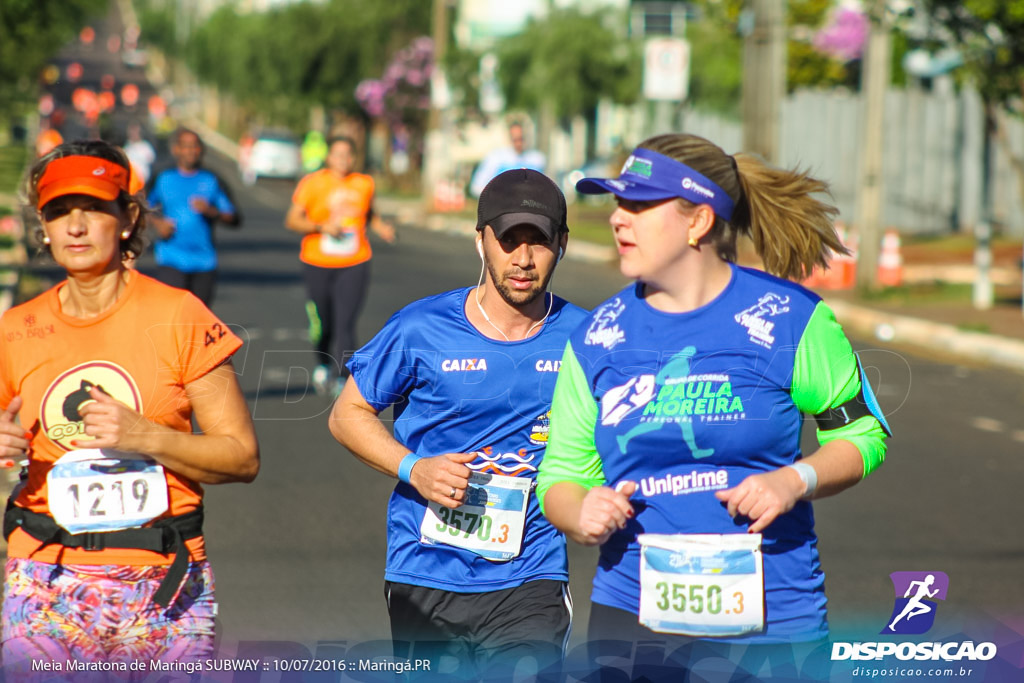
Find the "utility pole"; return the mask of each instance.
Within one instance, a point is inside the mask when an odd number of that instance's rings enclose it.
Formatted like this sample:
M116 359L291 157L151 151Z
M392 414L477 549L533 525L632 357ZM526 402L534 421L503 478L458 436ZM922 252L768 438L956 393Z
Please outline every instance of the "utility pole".
M448 171L446 150L447 145L445 119L448 102L447 82L443 70L443 61L447 50L448 34L447 0L433 0L432 23L432 38L434 49L434 73L431 79L431 101L424 141L424 152L421 164L421 177L422 199L427 209L432 208L434 193L438 183Z
M856 219L859 236L859 259L857 267L858 288L869 291L878 289L878 268L883 202L884 100L890 78L890 37L891 23L885 0L873 0L870 11L871 26L863 63L862 88L863 113L862 118L862 142Z
M992 253L991 248L993 192L992 172L993 154L993 138L995 134L997 109L986 101L985 106L983 150L981 173L981 216L975 227L975 248L974 252L975 276L972 291L972 302L975 309L982 310L991 309L994 303L994 291L991 279Z
M743 151L758 154L770 163L780 164L779 130L782 100L786 89L786 41L787 3L783 0L751 0L744 12L745 38L744 44L743 117Z
M432 23L432 38L434 49L434 69L441 69L447 51L448 33L447 6L448 0L433 0ZM440 108L433 103L430 112L430 123L427 129L434 130L440 125Z

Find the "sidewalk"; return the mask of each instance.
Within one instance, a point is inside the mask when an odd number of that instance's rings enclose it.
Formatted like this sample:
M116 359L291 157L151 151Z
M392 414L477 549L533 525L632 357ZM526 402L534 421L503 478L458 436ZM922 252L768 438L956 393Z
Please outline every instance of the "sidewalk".
M987 311L976 310L967 302L955 301L917 302L909 304L881 301L866 301L852 291L819 291L848 332L864 340L873 339L885 344L910 346L936 353L948 358L997 366L1024 372L1024 312L1021 307L1021 272L1016 266L1019 250L1001 255L992 271L992 279L997 291L996 304ZM975 274L967 254L931 254L927 249L906 248L904 276L907 283L953 283L968 287ZM472 235L476 223L463 217L427 213L420 201L382 197L376 200L381 213L391 216L399 226L423 228L455 234ZM616 257L614 248L570 240L565 258L593 262L613 262Z

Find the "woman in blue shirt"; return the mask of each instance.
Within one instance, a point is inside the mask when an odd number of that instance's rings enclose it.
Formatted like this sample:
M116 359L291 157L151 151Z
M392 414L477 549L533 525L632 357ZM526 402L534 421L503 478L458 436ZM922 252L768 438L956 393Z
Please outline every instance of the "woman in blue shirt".
M828 190L825 184L798 172L772 168L750 155L729 156L709 141L693 135L675 134L652 137L634 150L617 179L583 179L576 188L583 193L614 193L619 203L611 218L623 273L637 281L597 308L570 337L555 389L549 444L538 476L538 495L551 522L578 543L601 546L588 638L603 656L598 640L659 641L676 648L666 671L676 680L708 643L719 656L736 659L729 646L780 646L821 641L828 634L823 578L809 499L836 494L861 480L884 460L886 428L850 345L830 310L815 294L784 278L800 278L842 248L832 224L837 209L814 196ZM735 265L738 235L751 237L768 273ZM799 448L803 412L817 417L820 448L805 456Z

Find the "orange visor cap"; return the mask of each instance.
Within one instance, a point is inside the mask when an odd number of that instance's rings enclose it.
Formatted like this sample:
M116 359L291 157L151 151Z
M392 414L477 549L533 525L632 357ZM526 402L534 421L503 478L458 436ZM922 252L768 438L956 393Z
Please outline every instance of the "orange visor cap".
M93 156L75 155L53 160L47 167L38 183L38 208L42 208L46 203L60 196L79 194L90 196L105 200L115 200L121 191L129 192L129 171L116 163Z

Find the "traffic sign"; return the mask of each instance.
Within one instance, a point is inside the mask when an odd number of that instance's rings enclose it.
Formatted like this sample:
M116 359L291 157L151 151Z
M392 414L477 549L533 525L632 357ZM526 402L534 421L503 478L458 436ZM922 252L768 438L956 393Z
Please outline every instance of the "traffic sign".
M688 92L690 45L686 40L672 37L659 37L648 39L645 44L645 53L643 83L643 96L649 100L672 101L681 101L686 99Z

